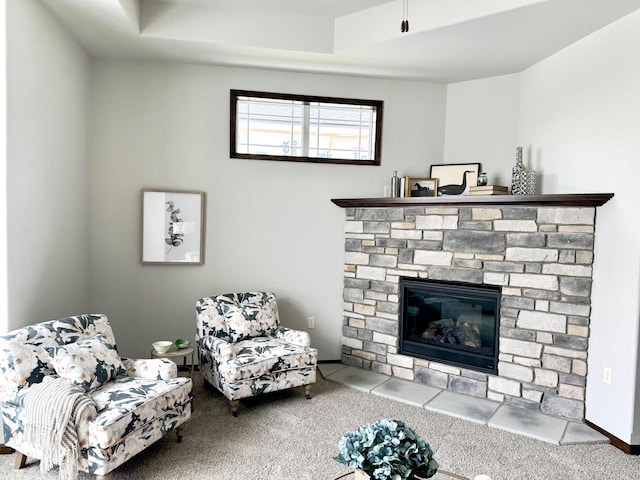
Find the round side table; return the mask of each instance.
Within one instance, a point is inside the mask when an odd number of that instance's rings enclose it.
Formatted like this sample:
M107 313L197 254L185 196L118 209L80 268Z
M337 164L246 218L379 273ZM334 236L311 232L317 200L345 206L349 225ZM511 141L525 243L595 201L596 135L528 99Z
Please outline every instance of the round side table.
M167 352L163 353L159 353L152 349L151 352L151 358L166 358L171 360L177 363L176 360L183 357L183 368L187 366L186 362L189 355L191 356L191 361L189 373L189 376L193 382L194 372L194 353L195 349L191 346L184 348L180 349L174 346Z

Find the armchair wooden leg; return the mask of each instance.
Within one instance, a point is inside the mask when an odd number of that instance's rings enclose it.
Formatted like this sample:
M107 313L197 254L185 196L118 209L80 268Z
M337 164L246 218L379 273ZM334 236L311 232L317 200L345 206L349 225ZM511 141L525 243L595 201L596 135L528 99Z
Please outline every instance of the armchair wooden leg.
M104 475L96 475L96 480L110 480L112 477L112 473L110 472Z
M182 441L184 426L184 424L182 424L176 428L177 443L179 443Z
M15 454L14 465L14 469L20 469L24 467L26 463L27 457L27 456L16 450Z
M2 445L4 444L0 445L0 454L11 454L15 452L15 451L13 448Z
M304 385L304 387L305 395L307 399L311 399L311 384L306 384L308 385Z
M234 417L236 417L238 416L238 412L240 401L238 400L233 400L231 401L230 402L231 412Z

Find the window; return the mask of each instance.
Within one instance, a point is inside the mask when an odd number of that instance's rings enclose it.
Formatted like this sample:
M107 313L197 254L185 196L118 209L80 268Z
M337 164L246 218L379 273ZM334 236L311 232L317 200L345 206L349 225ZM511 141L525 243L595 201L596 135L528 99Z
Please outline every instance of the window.
M362 100L231 90L231 123L230 154L232 158L365 165L380 165L380 155L383 101Z

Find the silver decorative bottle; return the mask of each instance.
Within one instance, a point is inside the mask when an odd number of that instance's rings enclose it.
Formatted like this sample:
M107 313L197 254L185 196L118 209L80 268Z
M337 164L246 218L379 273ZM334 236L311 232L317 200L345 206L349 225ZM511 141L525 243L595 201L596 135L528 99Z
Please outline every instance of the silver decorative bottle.
M400 180L398 176L397 175L397 171L394 171L393 178L392 176L391 183L391 196L395 198L401 197L400 196Z
M528 175L527 170L523 163L522 156L522 147L516 147L516 163L512 169L511 188L511 194L516 195L527 195Z

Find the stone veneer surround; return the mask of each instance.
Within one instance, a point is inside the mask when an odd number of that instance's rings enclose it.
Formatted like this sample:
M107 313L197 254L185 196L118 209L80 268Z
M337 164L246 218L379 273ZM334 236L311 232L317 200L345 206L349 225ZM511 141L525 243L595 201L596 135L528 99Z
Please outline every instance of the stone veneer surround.
M527 206L467 207L411 206L396 208L346 208L342 362L351 365L461 393L533 409L574 420L583 420L586 381L595 221L595 207L531 207ZM499 360L497 376L398 354L399 280L401 276L497 285L502 286L499 332Z

